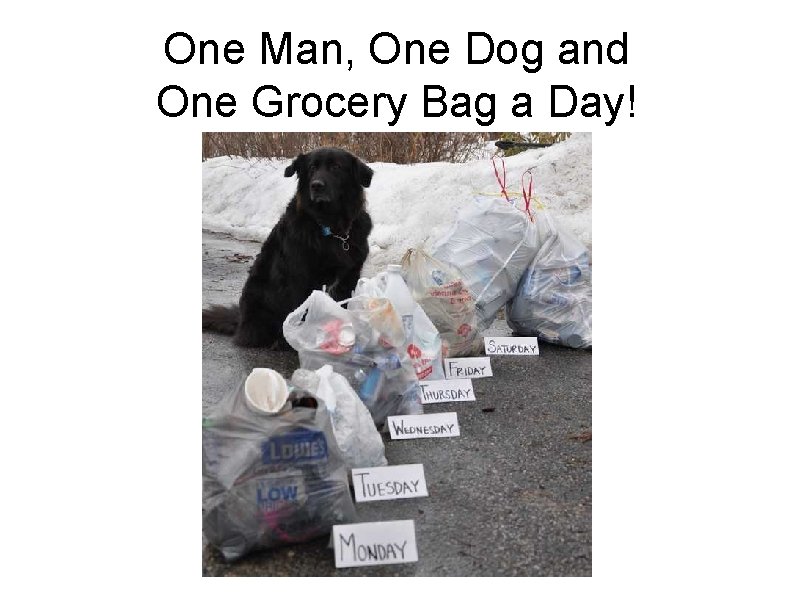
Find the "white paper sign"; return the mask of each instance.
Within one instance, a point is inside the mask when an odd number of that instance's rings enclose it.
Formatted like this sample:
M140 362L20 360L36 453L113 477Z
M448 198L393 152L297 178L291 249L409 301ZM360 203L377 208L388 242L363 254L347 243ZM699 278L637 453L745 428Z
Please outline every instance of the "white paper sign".
M335 564L337 568L418 562L418 552L416 546L414 520L395 521L337 525L333 525L333 538L335 558Z
M431 438L440 437L453 437L461 436L456 412L398 416L387 417L391 439Z
M474 357L472 358L450 358L446 359L444 365L446 379L480 378L493 376L489 357Z
M410 464L408 465L400 465L353 469L351 473L352 477L356 501L361 502L411 498L428 496L424 473L423 464Z
M424 381L420 381L421 399L421 404L466 401L475 401L475 397L471 379L446 379L448 380Z
M484 340L486 354L497 355L538 355L539 351L537 337L486 337Z

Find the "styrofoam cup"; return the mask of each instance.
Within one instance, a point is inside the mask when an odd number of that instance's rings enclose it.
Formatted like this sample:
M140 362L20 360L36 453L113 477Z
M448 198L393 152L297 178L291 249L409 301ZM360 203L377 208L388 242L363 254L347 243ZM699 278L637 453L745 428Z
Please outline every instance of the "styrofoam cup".
M246 399L250 406L259 411L272 414L280 411L286 402L289 392L287 384L283 376L276 371L268 368L254 368L247 378L244 387Z

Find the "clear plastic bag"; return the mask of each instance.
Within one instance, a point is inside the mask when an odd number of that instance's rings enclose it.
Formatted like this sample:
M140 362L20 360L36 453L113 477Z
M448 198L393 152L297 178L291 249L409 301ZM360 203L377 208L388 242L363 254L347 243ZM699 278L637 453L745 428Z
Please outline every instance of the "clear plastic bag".
M592 346L592 293L590 260L587 248L576 238L568 232L559 228L545 242L521 279L516 294L506 310L507 323L517 334L535 336L545 341L577 348Z
M431 252L434 258L457 267L463 275L466 285L475 298L479 329L484 330L490 327L498 312L513 296L523 273L537 253L546 234L544 217L535 217L534 223L527 214L505 200L482 197L477 197L461 209L451 230L435 244Z
M444 346L444 357L456 357L473 355L481 353L483 342L478 330L475 300L463 280L463 276L457 267L434 258L420 249L409 249L401 260L406 282L414 298L438 330Z
M282 409L276 413L266 413L253 406L246 398L243 379L238 386L226 396L204 420L202 432L203 494L203 530L209 542L229 561L235 560L254 550L307 541L330 533L333 525L355 522L356 516L348 486L347 469L334 437L328 412L323 403L304 391L293 389Z
M300 368L294 372L291 379L293 385L309 392L324 402L329 412L338 446L349 468L374 467L387 465L383 441L375 426L371 415L349 383L342 375L334 372L331 366L326 365L315 371Z
M389 265L389 271L380 273L371 279L364 278L360 279L354 292L354 296L369 298L388 298L401 320L405 337L404 343L396 347L405 351L410 359L419 380L440 380L445 378L442 359L443 353L442 339L434 324L414 298L402 275L402 268L398 265Z
M356 296L346 301L347 310L325 293L315 290L305 302L286 318L283 327L285 339L298 352L301 368L315 370L327 364L347 379L371 414L376 426L380 427L389 415L416 414L422 413L418 382L411 361L404 349L399 349L405 342L402 322L388 299Z

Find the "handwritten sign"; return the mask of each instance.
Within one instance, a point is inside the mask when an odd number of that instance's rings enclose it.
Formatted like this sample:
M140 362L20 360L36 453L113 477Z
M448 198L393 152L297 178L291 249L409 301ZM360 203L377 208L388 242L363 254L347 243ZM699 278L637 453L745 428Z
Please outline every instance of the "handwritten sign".
M410 464L406 465L384 466L379 467L354 469L351 471L356 501L361 502L411 498L428 496L427 488L425 480L423 464Z
M397 416L387 417L391 439L431 438L440 437L453 437L461 436L456 412L449 413Z
M335 564L337 568L418 562L418 553L416 545L414 520L401 520L397 521L334 525L332 529L335 558Z
M425 381L420 381L421 399L421 404L466 401L475 401L475 397L471 379L449 379L447 380Z
M537 337L485 337L485 348L486 354L495 355L538 355L539 351Z
M444 364L446 379L480 378L493 376L489 357L474 357L472 358L450 358L446 359Z

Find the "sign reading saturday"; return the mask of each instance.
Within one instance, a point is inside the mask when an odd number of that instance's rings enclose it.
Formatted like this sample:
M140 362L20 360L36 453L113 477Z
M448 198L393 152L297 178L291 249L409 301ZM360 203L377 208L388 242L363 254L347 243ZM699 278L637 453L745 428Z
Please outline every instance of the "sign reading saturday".
M447 379L477 378L489 377L493 376L489 357L472 357L470 358L447 358L444 364L445 374Z
M419 384L421 391L421 404L448 402L467 401L475 401L475 397L471 379L446 379L448 380L424 381L420 381Z
M456 411L448 413L425 414L419 415L389 416L388 422L391 439L433 438L438 437L454 437L461 436Z
M485 337L485 348L486 354L495 355L538 355L539 351L537 337Z
M369 468L357 468L351 471L356 501L361 502L422 497L428 496L424 472L423 464L410 464L406 465L385 466Z
M416 545L414 520L401 520L397 521L334 525L332 529L335 559L335 564L337 568L418 562L418 553Z

